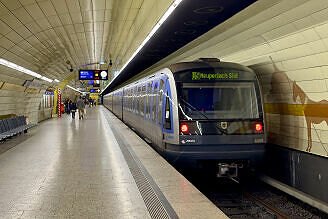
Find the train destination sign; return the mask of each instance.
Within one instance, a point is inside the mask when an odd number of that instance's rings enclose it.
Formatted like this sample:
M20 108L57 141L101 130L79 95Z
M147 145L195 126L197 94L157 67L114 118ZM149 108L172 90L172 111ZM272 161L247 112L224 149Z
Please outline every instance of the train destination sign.
M79 70L79 80L108 80L108 71L106 70Z
M192 80L200 80L205 79L209 80L224 79L228 80L239 79L239 73L208 73L196 72L192 72Z
M173 73L174 77L177 82L197 82L216 81L220 81L251 80L256 80L256 77L254 73L250 71L242 71L228 68L226 69L199 69L190 71L186 71Z

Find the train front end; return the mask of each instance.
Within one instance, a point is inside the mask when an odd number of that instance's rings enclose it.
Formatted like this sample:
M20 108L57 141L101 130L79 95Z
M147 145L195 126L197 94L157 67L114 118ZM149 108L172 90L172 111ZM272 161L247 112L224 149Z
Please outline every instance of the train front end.
M187 68L174 74L176 84L178 104L179 130L179 145L168 145L167 148L174 156L176 161L180 161L200 166L209 166L217 168L218 176L224 176L233 177L238 175L238 171L244 168L256 168L261 162L264 156L266 139L263 109L259 85L256 75L252 70L243 66L232 63L217 62L206 67L202 64L199 66L196 65L191 68Z

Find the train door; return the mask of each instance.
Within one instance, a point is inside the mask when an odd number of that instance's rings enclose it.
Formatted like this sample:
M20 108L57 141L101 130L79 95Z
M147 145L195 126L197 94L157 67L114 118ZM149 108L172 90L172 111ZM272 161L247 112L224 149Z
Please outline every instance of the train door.
M172 97L170 85L169 81L166 77L165 80L163 92L163 96L162 101L163 105L162 110L163 108L162 119L163 141L163 145L165 148L165 143L167 143L171 142L174 138L173 122L172 103L171 99Z

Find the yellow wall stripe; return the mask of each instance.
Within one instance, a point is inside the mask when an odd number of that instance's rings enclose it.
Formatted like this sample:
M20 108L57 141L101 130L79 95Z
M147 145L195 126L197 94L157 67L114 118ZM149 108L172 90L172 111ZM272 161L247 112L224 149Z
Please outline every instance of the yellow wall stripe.
M286 115L305 116L315 117L328 118L328 105L320 104L270 104L264 104L264 109L265 113L276 114Z

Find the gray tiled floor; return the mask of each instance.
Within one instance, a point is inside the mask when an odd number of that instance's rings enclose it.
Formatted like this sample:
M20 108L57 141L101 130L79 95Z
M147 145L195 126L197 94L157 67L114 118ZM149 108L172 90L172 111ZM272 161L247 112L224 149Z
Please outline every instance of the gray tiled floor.
M98 107L93 109L87 108L88 113L85 120L72 119L66 115L62 118L49 120L42 123L36 128L26 135L17 137L22 140L14 147L0 155L0 218L49 218L53 217L60 218L149 218L149 214L112 133L105 124Z

